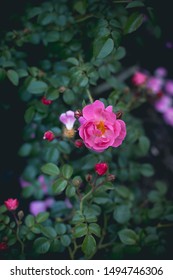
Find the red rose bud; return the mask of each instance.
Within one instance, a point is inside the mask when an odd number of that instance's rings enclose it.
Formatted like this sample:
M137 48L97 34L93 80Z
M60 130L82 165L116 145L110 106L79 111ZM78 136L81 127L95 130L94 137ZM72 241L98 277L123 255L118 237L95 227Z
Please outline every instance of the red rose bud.
M44 95L41 100L41 102L45 105L49 105L54 101L46 99L46 97Z
M7 250L8 246L6 242L0 242L0 251Z
M5 200L4 203L6 207L9 211L13 211L17 209L19 205L19 201L16 199L9 198L6 202Z
M75 140L74 144L77 148L81 148L83 145L83 141L79 139Z
M97 174L101 176L105 174L107 172L108 168L108 167L107 163L99 163L95 165L95 170Z
M82 115L82 111L78 109L78 111L77 109L74 113L75 118L77 118L77 119L81 117Z
M55 136L53 132L52 131L48 131L44 133L43 139L49 141L49 142L55 139Z

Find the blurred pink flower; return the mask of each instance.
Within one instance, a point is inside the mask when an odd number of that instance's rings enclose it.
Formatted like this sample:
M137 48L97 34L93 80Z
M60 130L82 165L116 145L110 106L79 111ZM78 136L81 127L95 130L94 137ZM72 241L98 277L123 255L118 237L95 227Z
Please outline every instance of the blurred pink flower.
M78 130L79 130L79 136L83 139L84 143L88 148L93 150L97 152L102 152L106 149L111 146L116 147L120 146L126 135L126 125L123 120L116 119L116 114L112 112L112 106L108 106L106 109L102 101L97 100L91 104L84 107L82 111L84 117L80 117L79 120L81 125Z
M165 89L168 94L173 95L173 80L168 80L165 84Z
M156 76L161 77L165 77L167 75L167 71L164 67L160 67L156 69L154 73Z
M20 177L19 181L22 188L23 188L27 187L31 185L31 183L24 180Z
M147 84L147 88L149 89L154 93L158 93L161 89L163 84L163 80L161 78L155 77L150 77L148 80Z
M45 179L44 175L40 175L37 179L40 184L40 186L44 193L47 193L48 191L47 185Z
M172 100L169 96L163 95L162 97L155 102L154 106L156 110L162 113L163 113L171 106Z
M163 115L163 117L166 123L172 126L173 126L173 107L171 107L165 111Z
M65 198L64 203L65 201L65 205L67 206L67 208L71 209L73 206L68 198Z
M145 83L147 79L147 76L144 74L140 72L136 72L133 76L132 78L132 82L135 86L139 86Z
M45 201L32 201L30 204L29 209L31 214L33 214L35 216L41 212L45 212L46 210L46 206L44 202Z
M54 199L50 197L51 198L47 198L44 202L47 209L48 208L52 206L54 204L55 200Z
M74 112L70 110L65 113L62 113L59 118L60 121L65 125L68 130L71 130L72 129L74 124L76 120L76 118L74 116Z

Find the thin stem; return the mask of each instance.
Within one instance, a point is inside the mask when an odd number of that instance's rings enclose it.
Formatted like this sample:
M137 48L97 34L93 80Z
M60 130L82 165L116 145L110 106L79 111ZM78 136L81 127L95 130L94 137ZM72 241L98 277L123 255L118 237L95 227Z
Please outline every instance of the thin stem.
M169 227L173 227L173 223L164 224L160 224L160 222L157 226L157 228L164 228Z
M24 251L24 244L21 239L19 235L20 225L20 223L17 218L14 212L13 211L13 216L15 220L17 228L16 233L16 237L21 246L21 252L23 255Z
M88 89L86 90L90 103L93 103L94 101L92 96L89 90Z
M92 194L93 190L92 188L86 195L85 194L81 200L80 205L80 211L83 212L83 204L86 199Z

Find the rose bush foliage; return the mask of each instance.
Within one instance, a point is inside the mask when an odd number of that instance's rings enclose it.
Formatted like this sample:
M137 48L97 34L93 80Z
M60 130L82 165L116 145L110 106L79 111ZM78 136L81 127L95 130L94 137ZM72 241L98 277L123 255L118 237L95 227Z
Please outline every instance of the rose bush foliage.
M145 134L142 120L133 116L133 109L141 105L146 99L145 91L135 95L121 78L121 73L125 70L121 61L125 56L126 52L122 42L144 23L144 15L149 17L149 13L144 1L121 1L72 0L46 1L40 5L27 8L26 12L22 17L21 29L7 32L1 43L0 77L4 84L10 82L17 87L20 97L27 106L25 113L24 143L19 151L19 155L26 158L27 164L20 179L22 194L16 194L17 209L9 209L1 200L0 213L0 251L4 258L53 258L60 259L64 258L78 259L105 258L120 259L124 257L138 256L141 252L149 252L156 257L166 251L166 229L173 219L173 208L167 194L167 187L163 181L154 180L154 168L149 162L150 141ZM22 204L25 199L30 203L29 214L22 211ZM28 53L32 46L32 54Z

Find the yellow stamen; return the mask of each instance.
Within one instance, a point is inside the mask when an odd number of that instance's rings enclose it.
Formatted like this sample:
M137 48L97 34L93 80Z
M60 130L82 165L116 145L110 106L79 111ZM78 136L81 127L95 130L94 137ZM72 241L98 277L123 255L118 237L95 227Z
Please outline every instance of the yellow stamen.
M96 125L97 129L101 131L101 135L103 135L105 133L106 129L104 122L105 121L101 121Z

